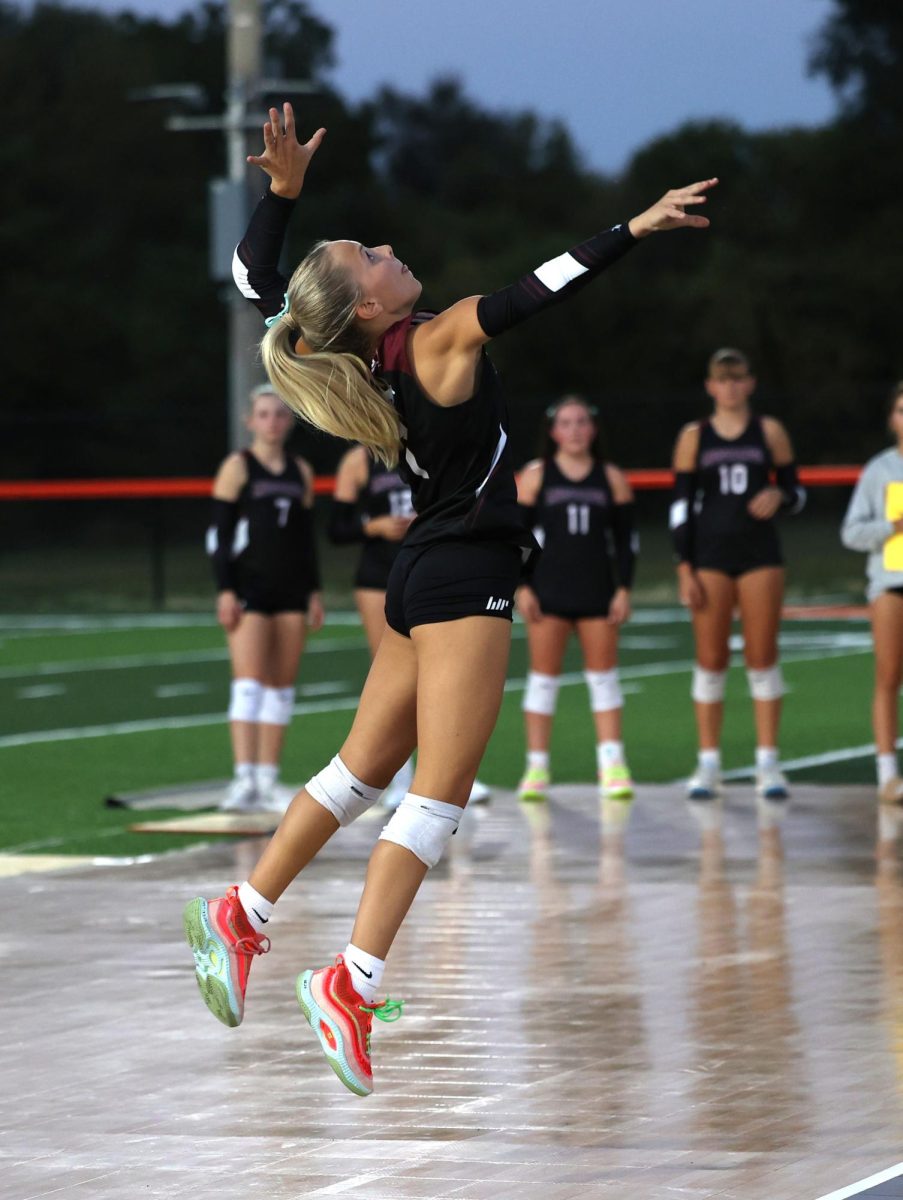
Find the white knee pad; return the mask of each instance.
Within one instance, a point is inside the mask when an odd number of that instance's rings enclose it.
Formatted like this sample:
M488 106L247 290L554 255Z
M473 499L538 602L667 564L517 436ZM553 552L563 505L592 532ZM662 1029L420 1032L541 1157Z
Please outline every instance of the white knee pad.
M702 703L717 703L723 701L726 682L726 671L711 671L697 665L694 669L691 694L694 701Z
M402 846L409 850L429 868L438 864L449 838L456 832L464 810L458 806L416 795L409 792L380 834L380 838Z
M295 689L291 687L280 688L264 687L261 704L257 720L261 723L287 726L292 719L295 697Z
M784 693L784 687L781 669L779 663L764 669L747 669L747 677L751 696L755 700L776 700L781 698Z
M617 668L606 671L583 671L589 692L592 712L604 712L621 708L623 704L623 696L620 686Z
M254 722L258 721L264 690L263 685L257 680L250 678L233 679L231 686L230 703L228 715L230 720L235 721Z
M381 794L382 789L366 785L349 771L337 754L326 767L308 781L305 787L308 793L334 816L341 826L347 826L374 804Z
M530 671L528 675L527 684L522 705L523 711L552 716L556 709L558 693L560 686L560 676L553 676Z

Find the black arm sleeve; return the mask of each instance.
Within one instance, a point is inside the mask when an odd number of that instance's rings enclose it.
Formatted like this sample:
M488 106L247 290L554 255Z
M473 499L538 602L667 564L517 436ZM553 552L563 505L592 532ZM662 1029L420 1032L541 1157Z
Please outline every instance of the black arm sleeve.
M361 517L357 504L350 502L333 500L330 511L328 527L328 535L331 542L337 545L350 544L365 541L365 536Z
M695 488L695 472L676 472L672 501L669 512L669 522L675 554L678 562L692 562L694 517L693 507Z
M530 586L542 549L534 549L523 559L521 567L520 584ZM536 526L536 506L518 503L517 508L525 529L532 534Z
M477 308L477 317L481 327L488 337L495 337L535 314L577 293L601 272L624 256L637 243L626 223L598 234L556 258L545 263L515 283L480 299Z
M313 591L321 591L321 583L314 517L313 509L303 508L299 524L299 536L303 539L301 555L305 577L309 582Z
M282 310L287 283L278 266L286 232L296 201L274 195L268 188L254 210L244 237L237 247L233 259L233 278L241 293L254 304L265 318L273 316Z
M807 495L806 489L800 484L796 462L792 462L775 468L776 484L783 494L782 509L791 515L795 515L801 512L806 503Z
M235 574L232 548L235 530L238 518L238 503L215 498L212 502L212 522L207 532L207 552L211 559L215 583L218 591L235 590Z
M629 589L632 587L635 575L636 562L639 548L639 538L635 525L635 505L632 501L613 505L612 526L616 570L619 586Z

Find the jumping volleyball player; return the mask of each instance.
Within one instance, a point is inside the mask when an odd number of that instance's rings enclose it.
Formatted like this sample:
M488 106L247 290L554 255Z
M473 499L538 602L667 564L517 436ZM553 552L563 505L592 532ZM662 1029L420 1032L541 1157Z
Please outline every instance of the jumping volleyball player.
M778 736L783 686L778 657L778 636L784 588L784 568L775 518L780 511L799 513L805 502L805 491L799 484L791 442L782 424L774 418L754 415L749 402L756 386L747 358L739 350L723 348L710 358L705 388L715 406L711 418L685 426L678 437L674 453L675 491L669 517L676 551L680 601L690 610L697 647L692 689L699 737L698 767L687 784L690 800L714 800L722 794L720 743L731 624L735 607L739 607L749 688L754 702L756 734L756 788L761 799L785 801L790 793L778 761Z
M313 473L305 460L286 454L285 445L293 427L292 415L269 383L253 390L245 423L253 438L249 449L229 455L220 466L213 486L213 521L207 536L217 590L217 617L227 635L232 671L229 714L235 776L220 806L223 811L284 810L291 797L276 786L285 734L293 714L296 677L308 627L316 632L324 620L312 519Z
M513 598L529 537L521 520L507 442L507 419L498 379L483 349L489 340L574 293L653 231L708 225L685 208L702 202L714 179L673 191L629 223L606 230L495 294L464 299L436 316L415 311L422 285L388 245L371 247L349 240L316 243L286 284L276 270L285 230L310 161L326 132L321 129L304 145L297 143L291 106L285 104L283 129L276 108L264 128L265 153L252 158L271 178L236 254L235 274L243 291L269 318L261 352L269 377L287 403L319 430L369 446L388 466L398 460L417 514L391 571L386 598L387 622L350 732L338 755L297 794L248 881L216 900L194 899L185 910L185 923L203 998L215 1015L229 1026L241 1022L250 961L270 946L264 934L279 896L333 834L368 808L418 744L419 753L412 789L386 825L372 854L350 942L332 965L302 972L296 983L297 998L333 1070L350 1090L365 1096L372 1090L370 1032L373 1015L384 1020L399 1016L399 1005L378 998L387 953L428 869L437 863L456 829L500 707L509 652Z
M597 762L601 799L630 800L634 792L621 738L622 695L617 672L618 630L629 617L637 544L633 518L633 494L622 470L600 458L595 410L578 396L566 396L548 411L546 456L526 466L518 480L518 498L543 548L529 579L518 592L518 607L526 622L531 666L523 704L527 743L527 765L518 790L521 800L543 800L550 781L549 746L564 654L570 635L575 632L581 645L597 739Z
M355 579L355 599L373 658L386 627L385 602L390 571L414 516L411 490L402 479L397 466L391 468L373 457L363 445L348 449L338 465L328 535L335 544L362 543ZM395 809L404 797L413 778L414 763L412 757L401 768L385 790L382 799L383 807ZM476 779L468 800L478 803L489 799L491 789Z

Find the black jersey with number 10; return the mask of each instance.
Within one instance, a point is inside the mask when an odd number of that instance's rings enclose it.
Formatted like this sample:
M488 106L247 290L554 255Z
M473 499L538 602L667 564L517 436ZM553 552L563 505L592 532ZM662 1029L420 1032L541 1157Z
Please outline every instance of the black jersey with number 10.
M773 459L765 437L761 418L752 416L743 432L734 439L722 438L708 420L701 424L696 469L696 492L694 508L694 566L725 570L733 574L741 573L744 566L779 564L781 560L780 545L774 519L760 520L751 515L748 509L750 500L771 483Z

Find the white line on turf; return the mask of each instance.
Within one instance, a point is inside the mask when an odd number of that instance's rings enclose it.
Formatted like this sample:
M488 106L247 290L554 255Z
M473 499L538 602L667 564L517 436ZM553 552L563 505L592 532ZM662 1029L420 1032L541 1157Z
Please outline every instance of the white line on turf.
M171 699L204 694L210 690L207 684L196 682L179 684L158 686L152 691L156 699Z
M781 763L782 770L787 771L799 770L872 756L877 751L874 742L857 746L844 748L783 761ZM756 769L754 765L733 769L723 773L723 779L727 781L752 777ZM903 738L898 738L896 745L898 749L903 747Z
M198 714L169 718L155 718L109 724L27 732L0 737L0 750L23 746L189 727L200 727L225 723L228 718L224 712L209 714ZM637 679L683 673L691 670L694 665L693 659L679 661L641 664L621 668L620 677L623 683ZM295 715L357 709L359 695L349 696L327 700L296 704L293 710ZM783 657L785 664L861 654L866 650L822 650ZM573 672L562 676L562 685L567 686L584 683L583 672ZM505 692L523 691L528 681L522 678L506 681ZM731 668L738 669L743 664L734 662Z
M903 1175L903 1161L892 1167L846 1187L822 1196L817 1200L846 1200L850 1197L856 1196L887 1181Z
M65 685L61 684L46 684L44 685L38 685L21 687L16 690L15 696L17 700L25 700L44 699L64 695L67 689Z
M0 679L28 678L33 676L67 674L110 670L131 669L222 661L227 661L229 657L228 649L224 646L205 650L136 655L126 655L101 658L38 663L33 665L0 668ZM336 638L310 642L305 648L304 655L365 649L367 645L366 638Z

